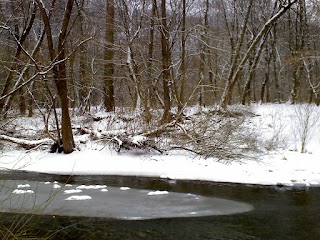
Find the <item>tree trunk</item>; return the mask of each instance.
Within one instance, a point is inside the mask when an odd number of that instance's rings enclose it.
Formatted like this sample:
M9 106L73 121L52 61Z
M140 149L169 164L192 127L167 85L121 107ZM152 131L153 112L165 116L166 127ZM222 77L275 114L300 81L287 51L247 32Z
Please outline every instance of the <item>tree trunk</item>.
M182 16L181 35L181 61L180 72L181 80L180 89L180 93L178 101L178 112L180 112L182 111L185 104L185 95L186 75L186 0L182 0Z
M56 51L53 44L53 37L49 20L45 7L41 0L37 0L38 5L40 10L46 32L48 45L48 49L50 56L52 62L59 61L59 63L53 67L53 75L55 83L61 103L62 117L61 129L62 131L62 141L63 149L64 153L69 153L73 152L74 146L74 142L69 111L69 102L68 97L67 78L65 60L65 45L66 41L69 22L70 20L74 2L74 0L68 0L66 6L63 19L62 24L59 35L57 49L58 55L56 55ZM58 138L58 143L60 140Z
M268 96L268 89L267 89L270 79L270 69L271 55L269 55L269 51L266 51L265 61L266 61L265 73L265 77L261 88L261 92L260 99L261 103L266 102L268 102L269 101ZM266 96L266 101L265 100L265 94Z
M104 105L106 109L107 113L115 110L114 89L114 79L113 81L114 73L114 66L113 62L114 52L114 33L115 29L114 22L115 15L114 0L107 0L106 9L106 35L105 37L106 41L106 45L104 57L105 64L104 73L104 82L105 80L104 89L104 95L105 93L104 101Z
M90 85L88 73L88 64L87 49L86 45L82 44L81 44L79 48L79 79L80 86L81 86L79 90L79 103L78 105L80 112L84 112L89 111L90 107L89 95L89 91ZM87 36L85 28L85 24L84 20L85 16L82 10L79 14L80 29L82 40L86 40ZM81 7L84 8L84 6Z
M226 109L227 105L230 104L232 97L232 92L239 75L241 65L239 65L239 59L245 35L245 33L247 30L247 25L249 18L249 17L253 3L253 0L251 0L248 4L247 10L243 22L239 39L236 47L231 53L231 64L226 83L220 102L219 107L223 109ZM232 47L234 45L232 41L235 39L231 38L231 45ZM250 57L248 53L247 58Z
M273 76L275 85L276 97L276 101L279 103L281 103L282 99L282 95L280 87L278 72L277 63L277 51L276 47L277 37L277 25L275 24L274 28L273 26L272 36L272 40L271 47L272 47L271 51L273 67Z
M163 70L162 74L163 84L163 94L164 110L163 115L161 120L161 124L164 124L170 121L170 112L171 106L170 93L170 89L169 85L170 81L170 59L169 38L169 33L167 24L166 9L166 0L161 0L161 10L162 14L161 23L161 35L162 57L162 70Z
M264 36L266 32L268 32L273 25L286 11L290 9L292 5L296 3L299 0L292 0L286 5L281 7L281 9L266 22L260 31L254 39L244 55L239 63L238 64L237 60L233 60L233 63L229 72L225 87L219 104L219 108L226 109L227 105L231 102L232 96L233 87L234 87L237 80L238 80L239 74L244 65L247 61L250 55L254 50L259 42L260 42L262 37ZM245 25L244 23L243 28L245 28L246 24ZM238 52L237 49L236 52Z
M210 45L209 39L210 39L208 31L209 29L209 16L210 4L209 6L210 1L208 0L206 0L205 14L204 19L204 27L205 38L204 36L205 44L207 45L205 48L205 53L207 57L207 62L209 70L208 75L208 81L212 90L208 92L212 94L211 100L212 98L212 104L214 104L216 100L216 87L217 89L216 83L216 79L214 79L214 76L212 68L211 49L208 47L206 47Z
M264 38L261 42L259 47L251 62L249 69L249 75L245 84L243 93L241 101L242 105L245 105L246 103L247 98L249 98L248 102L250 103L252 101L251 96L251 92L252 82L254 79L255 72L256 68L258 65L263 48L264 50L264 45L267 39L269 33L267 32L266 31Z
M67 36L68 26L70 19L74 2L74 0L68 0L65 10L65 14L63 20L62 25L59 36L58 43L58 58L57 56L58 61L61 61L58 66L58 73L55 79L56 86L58 91L58 94L60 98L62 111L62 141L63 145L64 153L71 153L74 148L74 142L71 124L71 121L69 113L69 108L68 91L67 82L66 65L64 60L66 55L65 52L65 45Z
M205 48L202 43L204 40L203 32L201 35L200 52L199 56L200 60L199 67L199 77L198 94L198 104L199 110L201 113L203 107L205 106L204 95L204 73L205 55Z
M150 106L152 106L152 95L153 97L152 90L153 82L152 71L153 73L152 67L153 63L154 47L154 34L155 20L157 7L157 3L156 0L152 0L152 11L150 20L149 31L149 38L148 51L147 72L147 79L148 83L146 92L145 97L145 104L146 114L145 116L147 124L151 121L152 117L152 115L150 111Z

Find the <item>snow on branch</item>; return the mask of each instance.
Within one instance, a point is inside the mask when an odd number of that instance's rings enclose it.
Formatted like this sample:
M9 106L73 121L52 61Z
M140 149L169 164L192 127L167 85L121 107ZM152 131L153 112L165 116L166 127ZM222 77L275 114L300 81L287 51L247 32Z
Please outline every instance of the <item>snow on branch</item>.
M11 137L4 135L0 135L0 140L9 142L17 144L23 147L24 148L29 149L42 145L50 145L54 143L53 139L47 138L39 140L29 140L12 137Z

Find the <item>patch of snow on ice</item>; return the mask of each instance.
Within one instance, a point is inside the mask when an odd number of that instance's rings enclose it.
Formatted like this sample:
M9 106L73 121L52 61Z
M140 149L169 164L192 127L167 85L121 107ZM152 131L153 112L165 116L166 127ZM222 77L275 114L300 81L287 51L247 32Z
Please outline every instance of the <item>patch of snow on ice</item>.
M30 184L20 184L16 187L19 188L29 188L30 186Z
M107 187L106 185L81 185L77 187L75 188L77 189L103 189Z
M120 187L120 190L125 191L131 189L128 187Z
M32 194L35 192L32 190L26 190L16 189L11 193L18 194Z
M73 195L69 197L64 200L70 201L77 200L75 201L80 200L88 200L92 199L92 197L87 195Z
M65 190L64 193L67 194L77 193L81 193L83 191L80 189L71 189L69 190Z
M104 188L105 189L101 189L101 192L108 192L108 189Z
M167 191L162 191L156 190L158 191L153 191L148 193L147 195L151 196L158 195L166 195L170 193Z
M55 183L53 186L54 189L57 189L62 187L60 185Z
M45 182L46 183L43 183L47 185L51 183L49 182Z

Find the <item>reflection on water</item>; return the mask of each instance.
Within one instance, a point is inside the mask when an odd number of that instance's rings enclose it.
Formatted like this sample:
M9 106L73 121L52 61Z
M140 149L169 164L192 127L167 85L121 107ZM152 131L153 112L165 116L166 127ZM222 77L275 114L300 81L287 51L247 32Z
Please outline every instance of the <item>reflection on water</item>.
M110 177L79 177L75 176L68 180L74 183L78 182L84 184L105 184L109 186L127 186L133 188L139 188L180 192L186 193L190 192L206 196L225 198L252 204L256 208L252 211L244 213L225 216L217 216L193 218L180 218L137 221L110 220L99 218L65 217L40 216L33 218L34 222L38 220L34 228L41 234L46 234L51 230L64 229L56 234L55 239L178 239L280 239L302 239L315 240L320 239L320 189L316 188L304 189L291 189L273 188L227 184L216 184L208 182L182 181L170 181L158 179L138 178L132 177L128 178ZM9 223L16 215L1 215L1 224ZM57 177L41 175L41 181L45 177L50 181L58 179ZM29 177L35 180L38 175Z

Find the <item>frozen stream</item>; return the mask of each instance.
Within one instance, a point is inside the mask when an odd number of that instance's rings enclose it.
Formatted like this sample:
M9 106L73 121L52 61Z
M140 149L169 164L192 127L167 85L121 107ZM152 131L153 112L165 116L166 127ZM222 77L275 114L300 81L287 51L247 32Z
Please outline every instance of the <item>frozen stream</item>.
M135 189L124 186L120 187L110 187L106 185L88 184L84 185L68 184L63 184L56 182L45 182L14 180L0 180L0 212L24 213L66 216L102 217L115 219L138 220L164 218L192 217L222 215L226 215L251 211L253 207L252 205L236 201L229 200L221 198L207 197L189 193L180 193L156 190L147 190Z

